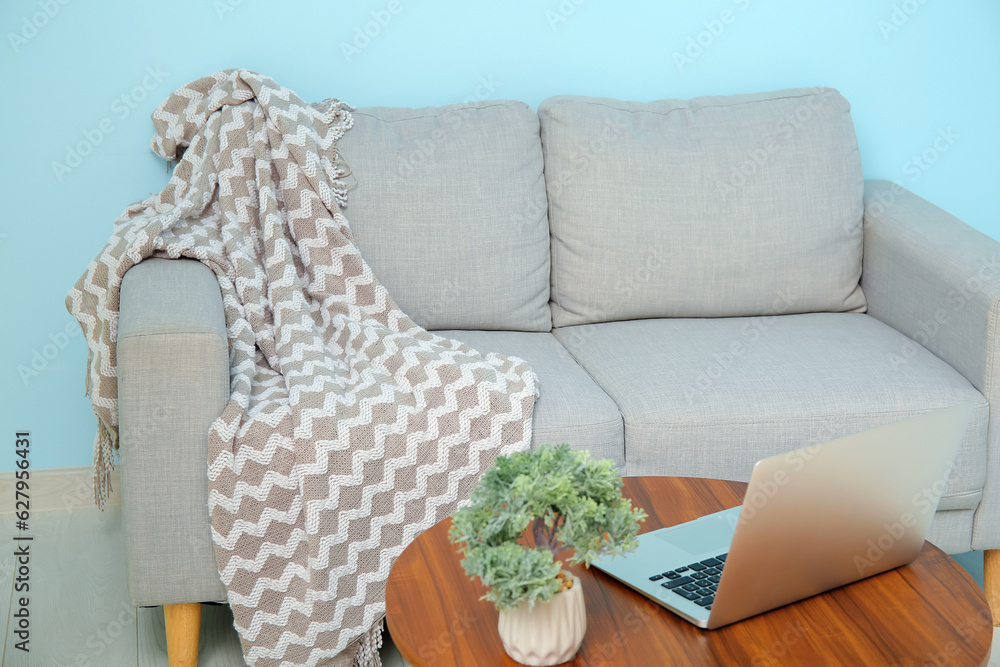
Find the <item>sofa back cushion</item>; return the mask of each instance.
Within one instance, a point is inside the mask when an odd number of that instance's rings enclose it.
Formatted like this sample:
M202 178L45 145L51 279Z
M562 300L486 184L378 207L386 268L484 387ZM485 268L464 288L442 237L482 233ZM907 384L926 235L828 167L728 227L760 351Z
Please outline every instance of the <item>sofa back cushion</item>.
M554 326L640 318L745 316L823 311L862 311L866 303L859 285L862 255L862 171L848 102L834 89L814 88L755 94L635 103L602 98L559 96L544 101L539 108L552 241L552 306Z
M429 108L359 108L353 111L354 125L337 144L352 174L345 216L365 260L405 313L426 329L469 329L547 331L551 328L549 305L549 245L542 160L537 113L522 102L488 101Z

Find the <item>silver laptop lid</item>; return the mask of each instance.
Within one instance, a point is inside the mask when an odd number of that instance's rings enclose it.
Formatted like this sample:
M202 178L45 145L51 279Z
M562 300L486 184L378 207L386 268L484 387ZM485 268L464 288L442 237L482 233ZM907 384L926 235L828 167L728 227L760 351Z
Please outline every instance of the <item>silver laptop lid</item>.
M759 461L754 467L707 626L714 629L913 561L919 553L945 485L955 453L965 433L972 411L969 405L942 410L880 428Z

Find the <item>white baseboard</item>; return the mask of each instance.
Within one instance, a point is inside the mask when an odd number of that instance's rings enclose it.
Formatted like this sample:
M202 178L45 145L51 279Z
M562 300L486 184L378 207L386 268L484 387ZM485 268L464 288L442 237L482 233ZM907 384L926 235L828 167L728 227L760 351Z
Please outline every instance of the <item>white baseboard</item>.
M93 486L93 470L91 466L29 470L28 487L24 492L28 494L30 512L78 509L92 507L96 508ZM15 503L16 482L15 471L0 472L0 515L14 514L17 510ZM106 503L106 507L121 505L119 469L115 469L112 475L112 492Z

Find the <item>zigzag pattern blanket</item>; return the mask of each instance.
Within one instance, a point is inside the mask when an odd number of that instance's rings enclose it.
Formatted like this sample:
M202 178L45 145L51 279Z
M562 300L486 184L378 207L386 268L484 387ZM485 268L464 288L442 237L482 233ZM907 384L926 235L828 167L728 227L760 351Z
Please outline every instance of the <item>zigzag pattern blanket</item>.
M66 306L82 325L90 349L87 390L100 425L95 443L97 501L104 503L116 444L117 394L115 347L120 283L127 269L148 256L194 257L216 273L223 295L231 358L231 400L209 432L210 513L218 563L249 665L319 665L358 643L357 664L377 665L388 570L402 549L421 532L454 511L498 454L524 449L530 441L537 378L521 360L476 351L423 330L401 312L360 255L342 212L348 194L336 141L353 125L349 107L336 100L310 105L270 79L248 71L231 69L193 82L173 93L154 113L153 151L177 164L165 190L129 208L115 223L114 234L69 295Z

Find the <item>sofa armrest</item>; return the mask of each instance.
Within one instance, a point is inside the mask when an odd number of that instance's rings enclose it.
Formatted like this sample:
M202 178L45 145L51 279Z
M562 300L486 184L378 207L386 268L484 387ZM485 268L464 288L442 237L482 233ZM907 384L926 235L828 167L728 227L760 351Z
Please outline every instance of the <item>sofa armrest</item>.
M868 313L916 341L962 373L989 400L991 415L988 436L988 468L984 493L974 524L973 548L1000 548L1000 426L995 408L1000 407L1000 334L997 315L1000 310L1000 243L898 185L889 181L871 180L865 182L863 270L861 284L868 303ZM901 362L914 353L904 345L898 353Z
M224 409L229 396L229 354L222 299L217 281L211 270L195 260L148 259L131 268L123 278L120 294L117 353L122 500L129 596L135 606L225 600L225 590L219 578L210 531L207 472L209 427Z

